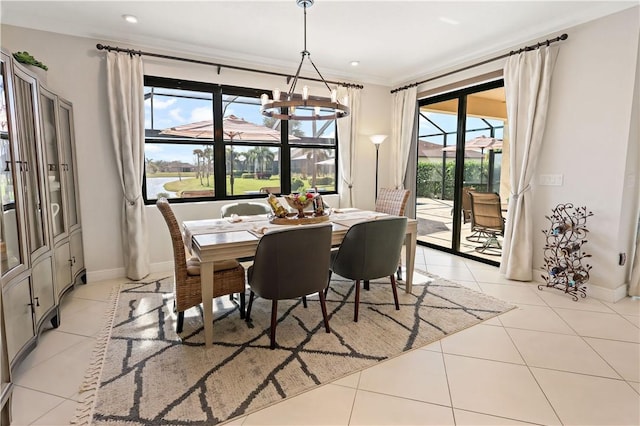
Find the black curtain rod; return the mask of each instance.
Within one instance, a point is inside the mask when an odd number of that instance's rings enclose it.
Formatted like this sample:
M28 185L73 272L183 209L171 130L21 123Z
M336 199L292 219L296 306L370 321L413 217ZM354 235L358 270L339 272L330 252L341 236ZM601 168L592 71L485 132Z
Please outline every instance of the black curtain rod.
M164 55L136 50L97 44L96 47L99 50L104 50L126 53L133 55L147 56L173 60L217 67L217 73L220 74L221 68L226 68L250 72L279 76L287 78L287 85L293 76L287 74L243 67L229 65L180 57ZM327 80L326 83L335 84L345 87L350 87L359 89L363 89L363 85L355 84L351 83L331 81ZM301 76L298 78L313 81L324 82L320 79Z
M433 77L391 90L390 93L394 93L403 90L434 80L473 68L510 56L516 54L537 49L543 46L548 46L552 43L568 39L568 35L565 33L558 37L534 44L534 45L527 46L514 51L488 59L472 65L467 66Z

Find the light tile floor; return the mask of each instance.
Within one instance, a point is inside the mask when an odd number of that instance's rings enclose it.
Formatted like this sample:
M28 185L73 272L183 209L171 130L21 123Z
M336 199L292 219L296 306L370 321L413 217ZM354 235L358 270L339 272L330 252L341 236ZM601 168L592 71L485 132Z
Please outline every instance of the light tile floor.
M235 425L510 425L518 424L571 425L640 425L640 301L627 298L615 304L588 298L575 302L559 291L550 289L539 291L533 283L512 282L504 279L495 267L419 247L415 266L517 305L516 309L422 348L228 423ZM43 332L38 345L16 372L13 405L14 425L67 425L74 414L78 393L113 285L124 280L111 280L77 287L63 299L60 328Z

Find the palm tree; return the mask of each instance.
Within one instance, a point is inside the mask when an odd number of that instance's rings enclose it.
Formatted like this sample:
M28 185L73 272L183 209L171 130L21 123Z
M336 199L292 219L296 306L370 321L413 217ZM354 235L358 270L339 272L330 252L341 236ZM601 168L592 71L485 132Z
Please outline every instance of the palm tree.
M267 162L272 162L275 156L273 152L267 147L255 147L248 151L247 154L248 159L253 160L257 164L261 164L260 171L264 172L266 168ZM253 173L259 173L256 166Z
M204 154L202 150L200 149L194 149L193 153L195 157L196 165L196 178L200 178L200 183L202 186L202 182L203 174L201 168L201 160Z
M310 176L311 174L310 187L316 187L317 167L318 162L332 158L333 150L326 149L312 148L303 148L302 151L303 155L305 155L307 159L307 171Z
M203 151L203 164L205 167L205 171L207 182L206 186L208 187L211 186L210 183L209 179L211 174L212 169L213 157L213 150L212 148L208 146Z

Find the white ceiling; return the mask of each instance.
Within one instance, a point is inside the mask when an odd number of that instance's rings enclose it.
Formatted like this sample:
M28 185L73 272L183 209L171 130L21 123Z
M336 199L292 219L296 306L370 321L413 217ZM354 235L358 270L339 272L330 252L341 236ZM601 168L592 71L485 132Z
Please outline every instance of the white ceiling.
M314 62L326 78L394 86L464 62L518 47L531 40L541 40L558 35L566 28L640 4L639 0L622 2L604 1L417 1L318 0L307 10L307 47ZM215 62L253 66L294 74L303 46L303 10L294 0L216 1L13 1L1 0L0 5L1 23L97 39L106 44L130 43L139 49L161 53L169 51L184 56L202 56ZM123 14L137 15L140 23L132 25L122 19ZM301 74L316 77L308 63ZM352 60L360 61L358 68L350 65Z

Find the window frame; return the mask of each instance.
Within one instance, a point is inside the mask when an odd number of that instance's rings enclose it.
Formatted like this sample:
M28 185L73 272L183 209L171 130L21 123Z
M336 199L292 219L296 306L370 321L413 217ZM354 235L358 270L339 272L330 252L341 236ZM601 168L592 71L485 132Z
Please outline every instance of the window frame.
M232 141L224 138L223 129L223 96L238 96L255 98L259 101L261 94L270 92L268 90L161 77L144 75L144 86L158 88L183 90L208 93L212 94L213 140L196 141L198 145L212 145L214 156L213 172L214 182L214 195L168 199L172 203L185 203L207 201L230 201L242 199L256 199L264 198L267 194L252 194L228 195L226 185L227 172L226 167L227 159L226 148L230 146L242 146L278 148L280 152L279 157L280 184L281 194L289 194L291 190L291 150L297 148L322 149L328 149L335 152L335 178L332 191L322 191L323 194L337 194L339 174L338 161L338 146L337 123L334 119L335 135L334 145L315 143L306 143L302 144L289 141L289 124L288 120L282 120L280 127L281 134L280 143L253 141ZM163 144L195 144L193 139L179 137L168 139L147 136L145 127L144 143ZM157 198L148 198L147 191L146 166L143 171L142 195L145 205L151 205L156 204ZM150 116L153 122L153 109Z

